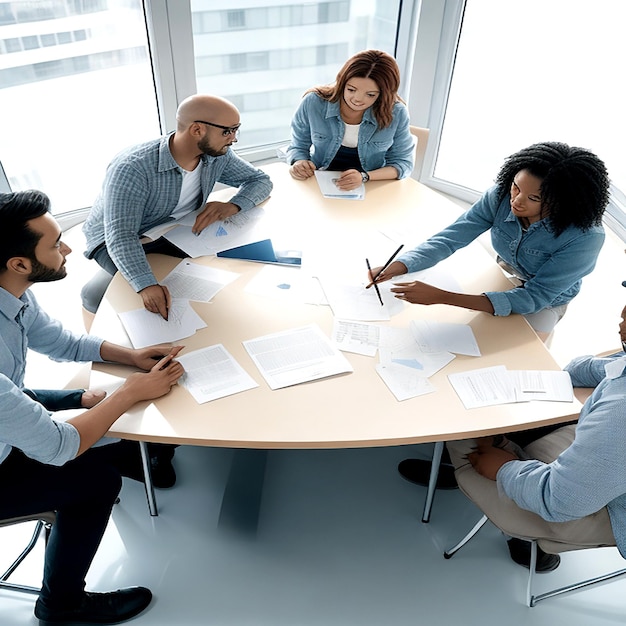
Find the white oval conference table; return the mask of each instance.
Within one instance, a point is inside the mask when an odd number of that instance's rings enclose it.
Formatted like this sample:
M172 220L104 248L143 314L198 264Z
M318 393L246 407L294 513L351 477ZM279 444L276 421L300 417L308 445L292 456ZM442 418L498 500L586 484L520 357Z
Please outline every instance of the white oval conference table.
M241 276L220 291L209 303L190 303L208 325L181 342L186 352L221 343L259 385L253 389L199 405L182 386L175 386L168 395L154 402L139 404L113 424L109 435L133 440L254 450L368 447L437 442L433 464L437 469L444 441L519 430L569 421L579 413L580 402L527 402L466 409L447 378L448 374L497 365L518 370L556 370L561 369L521 315L498 317L444 305L407 305L388 321L375 323L407 328L411 320L432 320L470 324L480 349L481 357L458 356L430 379L437 391L399 402L375 371L376 358L344 352L354 372L271 391L241 342L280 331L316 323L330 338L333 322L331 307L260 296L244 289L264 264L205 255L194 262L236 272ZM365 258L354 259L359 243L382 231L409 249L451 222L459 213L459 207L441 195L410 178L399 181L367 182L364 200L324 199L315 179L294 181L283 162L264 167L275 185L271 196L263 205L268 219L302 246L304 264L309 252L338 268L359 262L366 277ZM469 294L512 287L480 242L474 242L439 265ZM141 308L141 299L118 273L114 278L96 315L91 332L113 342L132 345L116 313ZM181 260L154 254L149 261L160 280ZM397 245L390 239L385 254L371 251L372 266L382 265ZM96 364L94 368L125 377L129 370L119 366ZM428 521L436 473L425 506L424 521ZM262 465L244 467L248 477L262 473ZM234 191L222 189L211 196L226 200ZM157 510L150 484L148 498L152 515Z

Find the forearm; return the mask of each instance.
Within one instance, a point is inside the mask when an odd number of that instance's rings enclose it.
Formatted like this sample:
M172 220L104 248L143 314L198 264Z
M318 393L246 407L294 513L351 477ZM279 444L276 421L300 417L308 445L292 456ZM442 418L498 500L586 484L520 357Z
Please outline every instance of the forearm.
M105 435L115 421L135 404L136 400L130 391L123 387L106 398L95 407L67 421L74 426L80 435L80 444L77 456L81 454Z
M395 180L399 178L399 174L397 169L393 166L386 166L381 168L367 172L371 181L380 180Z
M117 363L127 365L135 365L136 363L134 357L135 353L134 349L118 345L104 340L100 348L100 355L103 361Z
M455 306L471 310L486 312L492 315L494 314L494 309L490 299L483 295L462 294L441 290L441 300L438 304L443 304Z

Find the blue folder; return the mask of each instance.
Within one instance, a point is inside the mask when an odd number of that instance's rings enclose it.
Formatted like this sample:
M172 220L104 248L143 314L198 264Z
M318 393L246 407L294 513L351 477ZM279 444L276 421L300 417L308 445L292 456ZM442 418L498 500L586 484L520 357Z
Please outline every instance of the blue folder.
M272 243L270 239L266 239L260 241L240 246L217 253L216 257L232 258L252 261L288 265L301 265L301 251L295 250L275 251Z

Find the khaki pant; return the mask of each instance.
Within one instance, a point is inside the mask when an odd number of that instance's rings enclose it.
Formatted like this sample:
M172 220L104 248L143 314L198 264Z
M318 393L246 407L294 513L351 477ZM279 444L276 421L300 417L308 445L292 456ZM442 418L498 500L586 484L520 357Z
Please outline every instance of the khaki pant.
M520 508L511 499L499 494L496 482L482 476L475 471L466 457L475 447L475 440L460 440L446 443L455 471L455 475L460 488L466 496L476 504L498 528L508 535L522 538L537 539L542 549L550 553L589 547L614 546L615 541L606 507L593 514L577 520L565 522L548 522L536 514ZM524 456L550 463L574 441L575 425L569 425L560 428L533 442L524 448ZM516 445L510 443L504 447Z

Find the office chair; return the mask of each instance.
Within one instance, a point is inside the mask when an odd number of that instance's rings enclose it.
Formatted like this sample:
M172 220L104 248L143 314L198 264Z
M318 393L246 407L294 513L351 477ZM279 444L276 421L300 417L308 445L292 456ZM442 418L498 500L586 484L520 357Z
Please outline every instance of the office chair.
M22 552L13 562L5 572L0 575L0 588L35 594L39 594L41 589L38 587L9 582L8 579L28 555L34 548L42 532L45 531L45 541L47 542L51 526L55 520L55 513L51 511L5 519L0 519L0 527L23 523L27 522L36 521L36 525L32 537Z
M415 162L413 172L413 178L420 180L422 171L423 163L429 137L429 129L411 125L410 127L410 131L417 139L417 144L415 154Z
M540 601L602 582L626 575L626 568L621 569L599 576L587 579L561 587L539 594L533 594L533 587L537 558L537 548L539 547L547 553L556 554L569 551L587 549L597 549L610 546L598 546L594 547L563 543L542 539L537 540L532 538L517 536L517 538L527 541L531 544L531 556L526 594L526 605L533 608ZM449 559L473 538L490 519L484 514L471 530L455 545L444 552L444 558Z

